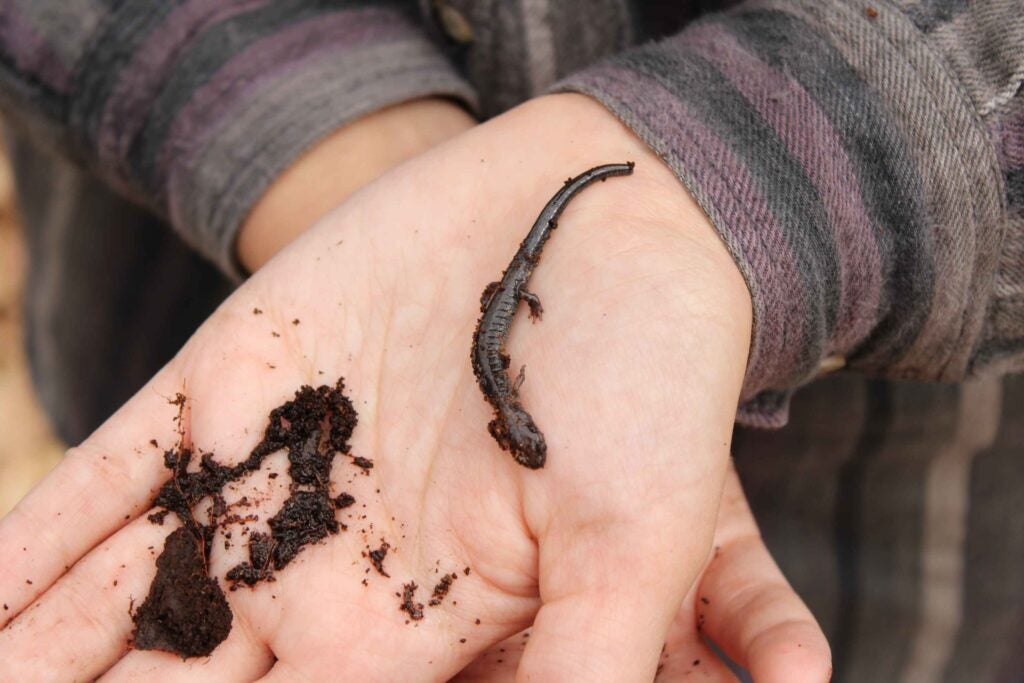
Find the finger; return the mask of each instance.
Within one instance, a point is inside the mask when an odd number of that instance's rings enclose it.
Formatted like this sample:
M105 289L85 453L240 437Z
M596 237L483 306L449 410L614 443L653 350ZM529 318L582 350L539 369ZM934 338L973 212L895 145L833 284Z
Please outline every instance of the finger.
M727 682L731 683L737 680L736 676L702 639L692 618L693 610L693 599L691 595L684 603L683 609L688 618L684 620L677 620L673 625L666 640L666 644L660 656L655 681L659 683L673 683L697 680L708 683Z
M665 635L683 597L702 565L710 544L713 519L701 520L700 515L690 510L693 523L687 534L681 529L675 534L641 519L604 520L583 526L556 524L550 534L540 539L541 596L543 605L537 614L519 670L519 677L528 680L650 681L654 676ZM653 509L651 519L680 520L687 516L666 517ZM666 538L683 538L679 543L665 543Z
M245 622L236 618L228 638L218 646L209 657L183 660L180 656L158 651L130 651L100 679L101 683L133 683L137 681L159 681L163 683L201 683L207 681L212 683L249 682L263 676L274 664L273 655L248 628Z
M128 651L134 625L130 610L140 605L147 595L155 572L155 558L162 550L165 537L178 525L172 516L161 525L156 525L143 518L131 523L84 558L0 634L0 660L17 668L17 674L12 680L90 680L109 668ZM237 660L243 650L246 657L265 656L255 647L253 639L244 639L245 632L234 622L231 635L238 643L210 663L232 670L242 666Z
M136 521L93 551L55 584L37 601L0 633L0 661L16 663L20 668L18 680L49 680L61 676L78 680L94 677L106 669L127 650L132 631L131 606L141 602L155 573L154 558L163 546L163 537L177 525L169 518L164 526L157 526L145 520Z
M80 446L69 450L63 461L0 522L0 546L6 555L0 566L0 601L7 607L0 615L0 625L18 613L34 600L84 554L130 520L147 511L158 487L167 476L162 462L161 448L170 447L177 439L174 420L179 407L168 403L182 387L176 386L170 374L164 371L124 406Z
M295 681L307 680L308 676L298 668L285 661L278 661L267 674L257 680L257 683L291 683Z
M515 680L517 670L529 638L530 630L525 630L497 643L479 656L467 667L452 679L452 683L494 683L511 682Z
M698 619L708 636L719 645L728 656L747 669L758 683L821 683L831 678L831 654L827 641L812 614L787 581L762 541L735 471L731 469L727 480L716 541L716 550L699 584Z

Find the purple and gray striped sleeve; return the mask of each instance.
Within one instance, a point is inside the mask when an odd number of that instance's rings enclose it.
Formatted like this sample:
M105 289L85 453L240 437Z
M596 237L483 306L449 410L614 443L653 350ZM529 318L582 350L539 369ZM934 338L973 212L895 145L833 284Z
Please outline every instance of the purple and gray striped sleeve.
M111 184L170 220L189 242L228 273L240 274L233 252L234 235L252 206L274 179L303 152L348 121L392 104L425 96L447 96L474 108L475 93L423 30L415 2L284 0L149 0L115 3L98 0L9 0L0 5L0 103L6 118L41 142L91 168Z
M910 9L868 0L749 0L728 12L703 18L673 37L630 50L563 80L555 90L583 92L603 102L666 161L707 213L744 274L754 303L754 333L738 419L748 425L772 427L786 423L791 391L838 365L892 378L953 381L990 369L1024 369L1024 49L1024 18L1017 2L965 3L954 13L943 3L910 4Z

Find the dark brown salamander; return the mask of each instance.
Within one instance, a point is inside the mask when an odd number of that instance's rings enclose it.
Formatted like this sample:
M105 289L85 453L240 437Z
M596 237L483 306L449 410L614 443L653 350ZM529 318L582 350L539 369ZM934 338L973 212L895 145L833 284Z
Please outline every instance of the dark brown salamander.
M628 175L633 172L634 162L598 166L566 181L564 185L545 206L499 281L488 285L481 298L482 315L475 330L471 356L473 369L484 396L494 409L495 416L487 428L502 449L510 451L517 462L526 467L536 469L543 467L546 459L546 443L543 435L521 404L518 391L525 378L525 366L521 368L515 382L511 381L507 371L511 362L505 348L512 321L521 300L525 300L529 306L531 318L540 319L543 309L537 296L526 289L526 284L540 257L543 246L557 225L557 219L570 200L587 185L611 176Z

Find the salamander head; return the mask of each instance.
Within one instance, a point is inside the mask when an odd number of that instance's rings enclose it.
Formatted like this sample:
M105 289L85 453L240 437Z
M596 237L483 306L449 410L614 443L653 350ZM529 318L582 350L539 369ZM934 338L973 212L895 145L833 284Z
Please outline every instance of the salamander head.
M543 435L537 427L528 413L516 404L507 408L503 413L507 427L507 440L508 448L518 463L531 469L538 469L544 466L546 458L546 443Z

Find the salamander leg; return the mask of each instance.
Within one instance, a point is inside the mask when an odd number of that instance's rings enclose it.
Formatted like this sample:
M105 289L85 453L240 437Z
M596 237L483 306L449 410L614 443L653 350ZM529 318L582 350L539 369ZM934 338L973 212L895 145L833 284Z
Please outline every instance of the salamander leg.
M513 384L513 393L518 395L518 392L525 380L525 364L520 369L520 370Z
M529 305L529 314L531 319L537 320L541 319L543 312L543 308L538 296L524 289L520 290L521 297Z
M488 284L482 294L480 302L481 304L481 313L484 312L500 286L500 282L496 281Z

